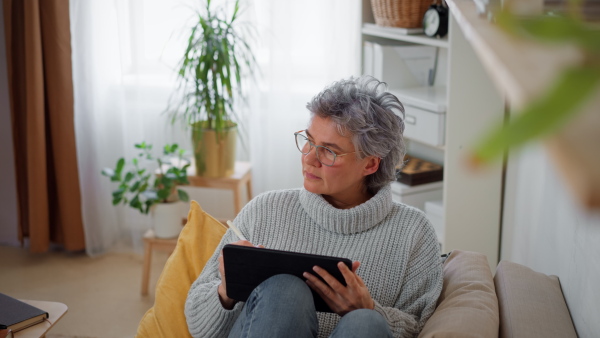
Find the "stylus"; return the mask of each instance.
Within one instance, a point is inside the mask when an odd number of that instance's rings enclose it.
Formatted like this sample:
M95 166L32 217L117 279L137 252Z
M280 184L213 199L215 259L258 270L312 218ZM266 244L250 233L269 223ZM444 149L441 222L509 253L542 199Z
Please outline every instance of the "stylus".
M247 240L236 226L229 220L226 222L236 235L237 235L239 239L247 241Z

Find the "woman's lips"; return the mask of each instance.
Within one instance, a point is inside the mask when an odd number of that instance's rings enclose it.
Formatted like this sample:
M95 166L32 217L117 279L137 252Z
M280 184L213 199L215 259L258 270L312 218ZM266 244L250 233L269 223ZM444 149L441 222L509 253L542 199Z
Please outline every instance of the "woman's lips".
M320 177L314 175L306 171L305 172L305 177L309 179L320 179Z

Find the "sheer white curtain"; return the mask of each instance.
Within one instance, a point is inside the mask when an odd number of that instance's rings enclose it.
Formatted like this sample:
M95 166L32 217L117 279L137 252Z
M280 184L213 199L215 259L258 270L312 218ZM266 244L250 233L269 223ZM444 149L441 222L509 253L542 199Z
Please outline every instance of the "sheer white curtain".
M360 10L361 2L357 0L325 0L279 1L255 0L256 20L260 35L258 50L258 56L263 76L258 89L252 99L253 104L250 110L250 131L251 157L253 165L253 181L256 193L277 189L298 187L302 185L302 180L299 153L293 140L293 132L306 128L309 114L305 107L307 102L327 85L337 80L360 74Z
M164 0L71 0L71 17L77 141L87 253L93 255L117 248L141 250L141 235L150 227L150 220L131 208L111 206L111 192L116 187L100 174L102 167L112 167L121 155L131 159L136 153L133 144L143 141L152 143L156 148L175 141L187 149L192 149L188 132L170 124L163 113L175 84L175 67L185 43L185 23L201 3L191 0L168 1ZM238 151L238 159L252 161L254 194L273 189L301 186L299 157L291 136L293 132L305 128L308 118L305 103L328 83L359 73L360 37L359 31L360 0L316 0L297 2L269 0L246 1L245 18L256 22L258 33L255 49L262 73L248 91L250 105L242 114L247 135L246 146Z

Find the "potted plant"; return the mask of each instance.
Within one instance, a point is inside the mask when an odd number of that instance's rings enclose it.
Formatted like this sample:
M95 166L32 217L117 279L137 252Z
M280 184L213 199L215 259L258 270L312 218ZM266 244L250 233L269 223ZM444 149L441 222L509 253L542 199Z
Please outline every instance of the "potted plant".
M252 36L248 24L239 21L240 1L236 0L229 16L225 7L211 6L212 0L207 0L204 8L196 13L196 19L188 37L188 42L178 69L178 86L171 99L167 111L171 117L172 124L179 119L187 127L191 127L195 162L196 175L207 177L224 177L233 174L237 136L238 119L234 110L237 102L243 101L243 75L252 75L256 62L247 39Z
M142 142L134 146L141 151L128 164L123 157L118 160L114 168L104 168L101 173L120 185L112 193L112 205L124 204L138 210L143 214L151 214L153 219L155 236L165 238L176 237L181 229L180 204L175 202L189 200L188 194L183 190L176 187L181 184L189 184L187 177L187 170L190 165L183 157L185 150L179 148L178 144L166 144L163 149L163 156L155 158L152 154L152 145ZM157 168L153 171L148 168L148 163L156 162Z

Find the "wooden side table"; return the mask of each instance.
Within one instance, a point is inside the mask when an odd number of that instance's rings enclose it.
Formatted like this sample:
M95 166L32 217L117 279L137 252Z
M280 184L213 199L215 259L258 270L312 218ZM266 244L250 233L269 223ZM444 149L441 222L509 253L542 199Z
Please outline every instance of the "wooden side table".
M232 176L219 178L207 178L195 176L195 168L191 165L188 177L191 186L224 189L232 190L234 195L234 211L236 215L239 213L242 207L241 202L241 190L244 185L246 185L248 201L252 198L251 175L251 162L241 162L239 161L235 163L234 173Z

